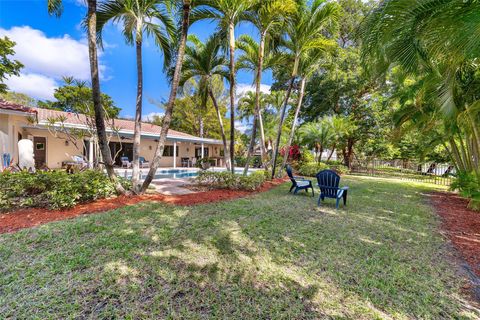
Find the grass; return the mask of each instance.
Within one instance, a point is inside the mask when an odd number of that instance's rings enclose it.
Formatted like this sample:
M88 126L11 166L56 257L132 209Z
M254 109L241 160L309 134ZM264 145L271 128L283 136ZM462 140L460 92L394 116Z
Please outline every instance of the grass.
M0 236L0 318L106 318L199 319L203 318L258 319L307 319L330 318L346 319L475 318L464 306L460 294L461 281L456 274L444 241L437 231L438 221L421 194L427 190L422 185L391 180L362 177L347 177L342 180L351 187L348 206L335 211L333 199L318 209L315 199L302 194L295 196L287 194L288 184L256 196L227 202L190 207L178 207L156 203L144 203L112 211L49 224L36 228Z

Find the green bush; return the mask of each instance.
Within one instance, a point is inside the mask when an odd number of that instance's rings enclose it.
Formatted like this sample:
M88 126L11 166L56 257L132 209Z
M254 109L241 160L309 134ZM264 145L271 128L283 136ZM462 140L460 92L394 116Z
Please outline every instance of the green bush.
M480 181L474 173L460 172L449 187L453 190L459 190L460 194L465 197L470 198L469 208L480 211Z
M304 176L311 177L315 176L319 171L326 169L328 169L327 165L323 163L313 162L310 162L306 163L301 163L298 170L300 175Z
M258 189L262 185L265 180L265 176L263 171L257 171L253 172L249 175L245 176L232 173L228 171L217 172L211 171L201 171L195 179L196 183L200 185L207 186L214 188L223 189L244 190L248 190L252 191Z
M315 159L313 153L309 150L302 150L301 157L301 163L308 163L315 162Z
M343 165L328 165L322 162L321 163L315 162L310 162L306 163L301 163L298 169L299 174L303 176L313 177L314 176L321 170L330 169L336 172L340 175L342 175L348 173L349 171L347 167Z
M103 172L95 170L87 170L87 171L69 174L64 171L38 171L35 173L24 171L14 173L8 172L4 172L0 174L0 183L3 187L0 190L0 210L7 210L12 208L39 207L54 209L72 207L78 203L92 201L98 199L107 197L115 194L115 188L108 178ZM122 186L130 189L130 182L121 179Z

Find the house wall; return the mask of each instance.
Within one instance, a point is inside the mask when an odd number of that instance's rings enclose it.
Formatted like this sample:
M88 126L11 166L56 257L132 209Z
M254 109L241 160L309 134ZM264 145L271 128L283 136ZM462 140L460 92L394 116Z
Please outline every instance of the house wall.
M78 155L82 155L83 153L84 144L83 141L77 141L76 145L70 141L66 142L66 136L62 134L58 133L57 137L51 134L48 130L26 128L23 132L24 132L24 138L26 138L25 134L34 136L35 137L46 137L46 163L49 168L61 168L63 161L71 161L73 156Z
M19 132L23 138L34 137L46 137L46 163L49 168L60 168L63 161L71 160L74 155L83 155L84 145L83 140L78 140L75 144L70 141L66 143L66 136L60 133L54 135L45 129L30 128L31 125L25 116L0 114L0 155L7 152L13 156L15 162L18 162L18 148L17 143ZM195 148L201 145L183 141L176 143L179 149L176 159L176 166L181 167L181 158L193 158L195 155ZM141 137L140 156L144 156L147 161L152 161L157 144L155 139ZM205 144L204 148L209 150L209 157L220 157L220 151L223 146ZM160 167L173 167L173 156L165 157L160 160ZM165 145L173 145L173 141L167 140ZM133 140L123 140L123 142L131 143ZM111 141L120 141L116 138L112 138Z

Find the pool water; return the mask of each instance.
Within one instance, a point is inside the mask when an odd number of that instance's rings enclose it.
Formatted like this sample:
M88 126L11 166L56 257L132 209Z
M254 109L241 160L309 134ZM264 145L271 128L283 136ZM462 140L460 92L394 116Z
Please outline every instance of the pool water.
M165 170L164 170L158 169L154 177L154 179L165 179L163 178L171 179L192 178L198 176L198 173L200 170L173 169ZM226 169L214 168L210 169L208 170L217 172L226 171ZM235 173L237 174L241 174L243 173L243 169L235 169ZM142 179L146 178L146 174L142 174ZM249 170L247 174L249 174L254 171L250 170ZM131 176L127 177L131 179Z

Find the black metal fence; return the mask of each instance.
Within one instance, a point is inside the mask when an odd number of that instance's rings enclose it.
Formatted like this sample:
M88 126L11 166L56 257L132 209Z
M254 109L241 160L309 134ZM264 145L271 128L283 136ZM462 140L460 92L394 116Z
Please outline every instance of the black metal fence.
M362 174L373 176L382 176L399 178L405 180L429 183L449 186L456 174L454 166L449 164L429 163L419 163L403 160L390 160L370 159L372 160L358 161L353 161L351 173Z

